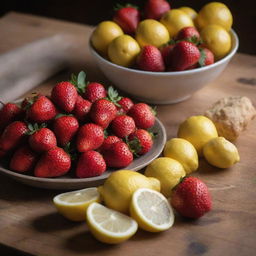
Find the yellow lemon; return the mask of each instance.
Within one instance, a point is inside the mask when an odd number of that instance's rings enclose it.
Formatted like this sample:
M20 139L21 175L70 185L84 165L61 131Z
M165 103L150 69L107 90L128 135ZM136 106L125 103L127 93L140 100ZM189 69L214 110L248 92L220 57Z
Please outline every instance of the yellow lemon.
M185 6L184 7L180 7L179 10L182 10L184 12L193 20L197 17L197 12L193 9L189 7Z
M164 151L163 153L165 157L169 157L176 160L181 163L187 175L188 174L197 170L198 166L198 157L197 152L193 145L188 141L184 139L178 138L174 138L167 141L167 142L165 146Z
M218 25L211 25L204 27L200 34L203 41L207 48L209 48L213 53L216 61L217 60L218 60L224 57L224 56L228 54L231 49L231 37L229 33L222 27Z
M53 202L57 209L62 215L70 220L75 221L81 221L85 220L86 216L86 210L89 205L94 202L100 202L100 195L97 189L98 188L93 187L89 188L70 192L60 194L54 197Z
M218 134L215 126L213 122L208 118L204 116L192 116L187 119L179 126L178 133L178 137L189 141L195 148L196 149L199 156L202 156L202 153L203 147L207 142L216 137L218 137Z
M114 63L123 66L128 67L132 65L135 62L136 58L140 51L140 47L135 39L128 35L121 35L113 40L109 45L108 50L108 55L110 60Z
M180 179L186 175L186 173L183 167L179 162L174 159L167 157L161 157L156 159L147 166L145 173L145 175L149 177L153 177L159 180L161 184L161 192L164 196L169 197L171 196L172 190L175 186L179 183Z
M232 15L230 11L226 5L222 3L218 2L212 2L207 4L200 10L196 19L196 22L199 28L200 29L201 29L208 25L219 25L226 29L228 31L229 31L232 25L233 21Z
M164 25L157 21L152 19L146 19L142 21L141 21L138 26L136 31L136 35L135 37L140 46L143 47L147 45L153 45L157 47L159 47L164 44L168 42L170 38L168 31Z
M160 183L157 179L153 178L149 178L137 172L128 170L120 170L114 172L108 177L103 186L99 187L99 191L106 206L113 209L121 212L128 213L129 209L130 201L133 193L139 188L148 188L153 189L160 192Z
M112 40L119 36L123 34L123 32L119 25L111 21L104 21L100 23L99 24L94 31L91 38L91 42L94 47L100 54L107 55L108 46Z
M164 14L161 19L160 22L168 29L170 36L170 37L174 37L182 28L190 26L194 26L192 19L183 11L178 9L172 9Z
M128 239L136 233L138 226L137 222L128 216L114 210L108 208L98 203L93 203L87 208L86 215L87 224L90 230L95 237L95 238L104 243L113 244L117 244L123 242Z
M160 193L156 191L149 189L142 188L133 193L130 208L130 214L132 218L136 220L140 228L147 231L152 232L158 232L163 231L169 229L173 225L174 221L174 216L173 211L167 199Z
M204 146L203 151L204 156L209 163L214 166L221 168L229 168L240 160L239 154L237 149L235 145L230 142L223 137L218 137L211 140Z

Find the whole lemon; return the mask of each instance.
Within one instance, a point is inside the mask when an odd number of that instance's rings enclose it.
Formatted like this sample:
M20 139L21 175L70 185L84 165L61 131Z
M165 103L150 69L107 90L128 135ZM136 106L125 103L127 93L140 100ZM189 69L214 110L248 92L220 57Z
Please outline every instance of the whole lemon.
M194 24L191 18L183 11L179 9L174 9L167 11L162 17L160 21L168 30L170 35L170 37L174 37L182 28L190 26L190 27L195 25Z
M166 43L170 40L170 37L168 31L164 25L157 21L152 19L146 19L142 21L141 21L138 26L137 28L135 37L140 46L143 47L147 45L153 45L157 47L158 47Z
M182 10L184 12L193 20L197 17L197 12L193 9L189 7L185 6L184 7L180 7L179 10Z
M104 21L100 23L99 24L94 31L91 37L91 42L94 47L100 54L107 55L108 46L113 39L123 34L123 32L120 26L115 23L111 21Z
M218 137L209 141L203 148L203 153L205 158L210 164L219 168L229 168L240 160L239 154L237 149L235 145L230 142L223 137Z
M121 35L113 40L109 45L108 50L108 56L111 61L116 64L127 67L131 66L135 61L137 56L138 55L140 51L140 47L135 39L128 35Z
M112 173L107 179L103 185L98 188L101 196L106 206L113 209L124 213L128 213L129 209L130 201L133 193L139 188L149 188L155 190L159 192L160 190L160 183L157 179L153 178L149 178L137 172L129 170L120 170Z
M180 138L173 138L166 142L163 154L164 154L165 157L169 157L176 160L181 163L187 175L188 174L197 170L198 166L198 157L197 152L193 145L188 141L184 139Z
M170 197L172 192L172 189L179 183L180 179L186 175L186 173L183 167L179 162L174 159L167 157L161 157L156 159L147 166L145 173L145 175L149 177L153 177L159 180L161 185L161 193L166 197Z
M196 19L196 23L197 23L199 29L201 29L208 25L219 25L226 29L228 31L229 31L231 27L233 22L233 18L231 13L227 6L225 4L218 2L212 2L207 4L200 10Z
M216 137L218 137L218 134L215 126L213 122L208 118L204 116L192 116L187 119L179 126L178 133L178 137L189 141L195 148L196 149L199 156L202 156L202 153L203 147L207 142Z

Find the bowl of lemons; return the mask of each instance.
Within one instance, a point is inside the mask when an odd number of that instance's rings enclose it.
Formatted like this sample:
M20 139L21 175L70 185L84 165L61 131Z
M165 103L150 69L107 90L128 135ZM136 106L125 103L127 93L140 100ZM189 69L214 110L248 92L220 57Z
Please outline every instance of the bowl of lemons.
M232 28L233 18L231 13L227 6L222 3L214 2L206 4L198 13L190 7L182 7L178 9L171 9L166 4L163 13L156 13L155 9L150 7L150 1L148 1L144 10L144 19L140 20L141 14L136 8L129 6L118 9L112 20L101 22L92 33L89 43L90 52L100 69L115 86L132 97L153 104L168 104L180 102L187 99L193 94L217 78L225 68L237 51L239 43L238 37Z

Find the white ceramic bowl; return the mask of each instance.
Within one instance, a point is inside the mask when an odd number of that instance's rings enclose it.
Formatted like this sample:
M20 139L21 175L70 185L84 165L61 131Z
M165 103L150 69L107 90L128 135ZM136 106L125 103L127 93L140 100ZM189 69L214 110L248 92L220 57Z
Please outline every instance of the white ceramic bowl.
M173 72L151 72L138 70L122 67L111 62L99 55L89 42L89 46L91 53L101 70L105 75L113 84L114 86L127 93L133 97L139 100L154 104L167 104L176 103L187 99L194 93L208 84L220 75L236 52L239 44L239 40L234 30L231 30L232 46L230 53L222 59L211 65L200 68L185 71Z

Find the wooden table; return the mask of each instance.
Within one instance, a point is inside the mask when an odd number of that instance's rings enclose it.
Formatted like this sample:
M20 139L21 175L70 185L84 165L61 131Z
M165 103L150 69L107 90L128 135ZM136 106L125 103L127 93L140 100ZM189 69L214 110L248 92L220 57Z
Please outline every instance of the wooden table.
M60 192L37 189L20 184L0 175L0 244L34 255L62 256L79 255L102 255L106 256L127 255L169 255L215 255L255 255L256 249L256 206L255 202L256 194L256 160L255 156L256 144L256 120L250 124L249 129L242 134L236 143L241 157L241 162L229 169L219 170L208 165L203 159L200 163L200 169L195 175L205 181L210 188L213 200L213 210L197 221L188 221L177 216L174 226L168 231L158 234L147 233L140 230L132 239L120 245L112 246L101 244L92 237L87 228L85 223L71 223L58 214L52 204L52 197ZM61 31L74 35L74 48L70 65L70 69L49 80L38 87L38 91L47 92L53 86L55 82L68 77L71 71L76 72L83 69L87 71L90 80L107 82L103 75L98 69L89 54L87 46L88 37L93 28L86 26L15 13L10 13L0 19L0 54L29 42ZM179 123L189 116L202 113L214 102L223 96L232 95L244 95L250 97L256 106L256 57L241 54L237 54L223 73L218 79L183 103L158 107L158 115L165 125L169 138L175 137Z

